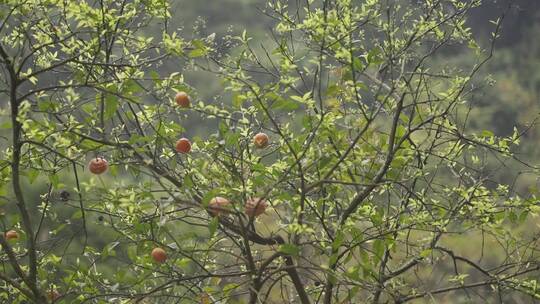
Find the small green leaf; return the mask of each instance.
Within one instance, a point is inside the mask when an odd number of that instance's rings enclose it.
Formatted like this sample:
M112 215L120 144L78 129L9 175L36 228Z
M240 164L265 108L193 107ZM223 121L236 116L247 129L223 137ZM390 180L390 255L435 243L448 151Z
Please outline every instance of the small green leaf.
M374 253L377 258L382 259L385 248L385 244L384 240L379 240L379 239L374 241L373 246Z
M431 255L432 251L431 249L426 249L424 250L420 253L420 256L423 258L425 258Z
M195 49L191 51L190 51L188 55L191 58L195 58L205 56L207 52L203 49Z
M494 135L494 133L488 130L484 130L481 132L481 136L484 137L493 137Z
M59 177L57 174L53 174L49 175L49 180L54 188L58 188L60 182Z
M135 262L136 261L138 256L137 253L137 246L135 245L130 245L127 249L127 254L130 260Z
M125 91L133 93L138 93L143 91L143 88L135 81L131 79L126 82Z
M359 60L361 59L356 57L356 58L353 59L353 66L356 71L360 71L364 69L364 66L361 60Z
M29 169L26 174L26 175L28 179L30 184L34 183L35 181L38 177L41 171L33 169Z
M121 243L116 241L108 244L103 248L102 253L102 258L105 258L109 256L116 256L115 247L116 247Z
M290 244L283 244L279 246L279 251L286 254L290 255L295 256L299 254L300 250L296 245Z
M109 119L112 118L116 111L118 107L118 99L116 96L112 95L109 94L105 99L105 104L104 117L105 119Z
M380 55L381 54L381 50L377 47L376 47L369 51L369 52L367 56L367 60L369 64L373 64L376 65L382 63L383 61Z
M279 98L281 99L278 99L273 103L271 107L276 110L286 110L290 111L298 109L299 107L298 103L294 102L295 101Z
M223 289L223 292L226 297L229 296L230 292L231 292L240 286L240 285L235 283L231 283L226 285L225 285Z
M231 147L235 146L238 142L241 136L241 134L232 132L231 130L224 135L225 140L225 144L226 146Z
M219 218L217 217L215 217L209 222L208 227L210 234L210 236L214 236L214 235L216 232L219 225Z
M78 219L82 217L82 211L80 210L78 210L72 214L71 219Z
M1 124L0 125L0 129L11 129L12 127L12 123L11 121L7 121Z
M232 103L233 107L238 108L240 108L245 100L245 96L237 93L234 93L232 97Z

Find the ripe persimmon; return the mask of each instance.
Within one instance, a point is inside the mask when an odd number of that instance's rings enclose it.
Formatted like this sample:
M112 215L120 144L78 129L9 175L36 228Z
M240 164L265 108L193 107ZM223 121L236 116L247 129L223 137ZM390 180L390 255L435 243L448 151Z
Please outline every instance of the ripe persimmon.
M151 253L151 258L152 256L153 260L159 263L162 263L166 261L167 257L167 255L164 249L157 247L153 249Z
M267 134L261 132L261 133L256 134L253 139L253 142L256 147L260 149L267 147L269 143L269 138Z
M186 138L180 138L176 143L175 148L177 152L182 153L189 153L191 149L191 142Z
M175 101L177 105L183 108L187 108L190 107L191 101L191 100L189 96L186 92L181 91L177 93L175 97Z
M107 171L108 167L108 163L107 160L101 157L96 157L89 162L88 167L91 173L99 175Z
M221 197L214 197L214 198L210 200L208 209L211 215L214 216L220 216L221 214L225 214L228 207L231 203L228 199Z
M244 206L244 213L250 217L256 217L264 213L267 209L268 205L266 201L260 198L255 197L253 198L249 198L246 202Z
M5 239L9 241L10 240L17 240L19 237L19 235L17 231L13 230L10 230L5 233Z

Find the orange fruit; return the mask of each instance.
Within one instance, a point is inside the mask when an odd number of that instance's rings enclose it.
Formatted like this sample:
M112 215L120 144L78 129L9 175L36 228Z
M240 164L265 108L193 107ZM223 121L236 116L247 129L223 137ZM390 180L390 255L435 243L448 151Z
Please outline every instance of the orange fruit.
M153 260L159 263L162 263L166 261L167 257L167 255L164 249L157 247L153 249L151 253L151 258L152 256Z
M269 143L269 138L267 134L261 132L261 133L256 134L253 139L254 144L257 148L261 149L267 147Z
M266 201L260 198L253 197L255 198L249 198L246 202L244 206L244 213L250 217L256 217L264 213L265 212L268 205Z
M177 152L182 153L189 153L191 149L191 142L186 138L181 138L176 142L176 146L175 147Z
M183 108L187 108L190 107L191 101L191 100L189 96L186 92L181 91L177 93L175 97L175 101L177 105Z
M229 200L225 198L221 197L215 197L209 201L209 211L212 216L219 216L223 214L227 213L227 209L230 204L231 204Z
M108 167L108 161L101 157L97 157L97 158L92 159L89 163L88 167L91 173L96 174L101 174L107 171Z
M19 235L17 231L13 230L10 230L5 233L5 238L7 241L12 240L17 240L19 237Z

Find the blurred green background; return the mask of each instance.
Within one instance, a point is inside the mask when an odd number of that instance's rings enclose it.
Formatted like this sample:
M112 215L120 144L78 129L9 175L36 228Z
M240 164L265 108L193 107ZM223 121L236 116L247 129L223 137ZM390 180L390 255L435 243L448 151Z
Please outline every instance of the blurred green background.
M532 125L540 113L540 1L536 0L485 0L482 6L473 10L469 18L469 24L482 47L486 48L490 45L491 33L494 27L490 21L495 20L505 14L502 32L497 42L494 56L481 71L479 79L493 79L492 85L479 88L470 101L474 107L469 126L474 129L485 129L493 131L496 135L503 136L511 134L516 126L520 132L529 129L524 136L520 153L525 159L534 163L540 157L540 148L536 148L540 138L540 128L538 124ZM188 1L174 1L171 29L178 28L187 37L200 35L205 36L215 33L216 39L232 33L240 33L245 29L254 39L253 45L271 40L272 19L264 16L265 0L224 0L215 3ZM200 98L208 99L220 95L220 82L211 75L189 71L186 76L186 82L196 88ZM446 53L437 59L444 63L451 62L458 66L470 66L472 58L467 52Z
M511 134L515 127L524 134L518 153L521 159L533 164L540 164L540 122L535 121L540 115L540 0L525 0L507 1L485 0L483 5L472 12L469 22L473 32L483 47L489 46L493 24L489 21L499 18L504 12L505 16L501 36L497 42L494 56L481 71L478 79L493 79L490 84L479 88L471 97L469 101L473 106L469 121L469 130L491 130L497 135L503 136ZM245 30L254 38L254 44L271 40L272 19L264 16L265 0L175 1L172 7L173 17L169 26L170 31L179 30L185 38L205 37L214 33L218 42L223 36L237 34ZM164 68L171 71L176 70L185 74L185 81L196 90L198 99L209 101L221 95L222 86L216 77L206 73L185 68L179 63L172 63ZM540 183L534 175L521 172L523 168L517 167L498 171L496 178L515 185L519 193L525 194L533 187L538 187ZM112 241L108 230L99 227L104 225L97 215L90 215L88 219L89 240L95 247L101 248ZM44 200L39 196L47 192L47 179L34 181L33 186L25 185L27 200L37 205ZM44 226L54 227L58 224L48 225L47 221L65 222L70 220L77 222L76 210L77 205L73 203L73 209L62 205L52 206L58 214L58 219L46 219ZM454 52L445 54L436 59L446 63L450 62L457 66L470 66L471 56L467 53ZM7 229L20 220L15 214L4 218L2 229ZM204 133L214 122L199 122L193 133ZM475 240L467 239L461 244L455 244L466 250L476 250L469 245ZM70 250L73 257L77 256L79 250L74 245ZM3 213L9 213L10 207L5 204ZM66 237L77 229L69 228L73 231L64 231ZM105 183L115 177L109 176L104 178ZM89 178L83 175L82 182L88 182ZM34 216L40 215L36 207ZM48 229L43 229L41 233L46 234Z

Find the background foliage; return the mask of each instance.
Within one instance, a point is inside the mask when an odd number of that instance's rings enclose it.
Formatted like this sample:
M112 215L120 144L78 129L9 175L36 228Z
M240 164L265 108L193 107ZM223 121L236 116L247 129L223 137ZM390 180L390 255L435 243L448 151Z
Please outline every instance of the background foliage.
M310 303L406 302L467 303L471 302L532 303L538 299L538 164L540 72L540 44L533 38L540 33L538 1L492 2L450 1L290 1L229 0L216 3L184 1L0 1L2 61L1 108L1 223L3 231L14 229L22 235L17 242L3 243L0 299L6 303L45 302L50 290L61 293L57 303ZM253 196L265 197L272 207L254 222L242 215L243 202ZM230 215L215 219L204 210L213 196L226 196L234 202ZM109 173L95 177L87 171L86 163L98 155L110 160ZM191 93L192 109L177 109L172 98L179 89ZM194 142L190 155L176 155L173 142L184 135ZM270 135L272 145L264 150L253 149L252 136L262 130ZM167 250L169 257L165 264L155 264L148 255L156 245ZM416 30L426 33L409 47L407 37ZM440 30L431 30L433 20L420 18L425 14L441 22ZM495 45L491 32L499 30ZM503 13L502 28L495 22ZM356 21L366 28L357 32ZM429 53L440 42L441 48Z

